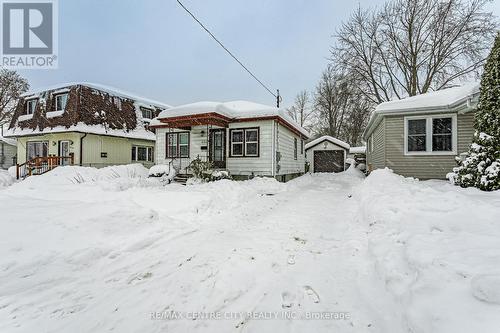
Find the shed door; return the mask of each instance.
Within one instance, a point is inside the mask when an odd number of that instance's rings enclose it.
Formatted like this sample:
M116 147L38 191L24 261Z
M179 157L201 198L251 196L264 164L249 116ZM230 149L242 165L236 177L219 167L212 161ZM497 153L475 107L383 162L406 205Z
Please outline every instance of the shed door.
M344 171L344 150L324 150L322 151L314 151L314 172L339 172Z

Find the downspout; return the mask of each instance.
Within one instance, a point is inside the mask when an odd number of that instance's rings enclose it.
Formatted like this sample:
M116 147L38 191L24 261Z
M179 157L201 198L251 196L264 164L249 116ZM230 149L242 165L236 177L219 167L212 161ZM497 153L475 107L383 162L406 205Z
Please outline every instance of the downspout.
M275 125L275 120L273 120L272 123L272 147L271 158L271 162L272 174L271 172L273 179L275 176L275 162L276 156L275 137L276 128Z
M80 166L83 166L83 140L88 134L89 133L85 133L80 139Z

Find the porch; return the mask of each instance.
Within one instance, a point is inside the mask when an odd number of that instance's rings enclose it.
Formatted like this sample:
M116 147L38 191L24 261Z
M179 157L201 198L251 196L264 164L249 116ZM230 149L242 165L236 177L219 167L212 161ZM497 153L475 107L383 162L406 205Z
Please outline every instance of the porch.
M16 164L16 179L23 179L29 176L40 175L50 171L54 169L59 166L74 165L74 156L71 152L69 156L55 156L39 157L35 157L25 162L20 164Z
M181 116L165 119L163 123L157 127L163 128L165 133L157 138L157 143L158 147L165 147L164 161L172 165L176 170L178 174L191 174L189 166L193 160L199 159L205 162L210 162L215 170L227 170L228 145L227 128L229 124L229 119L222 115L215 113L208 113L186 116Z

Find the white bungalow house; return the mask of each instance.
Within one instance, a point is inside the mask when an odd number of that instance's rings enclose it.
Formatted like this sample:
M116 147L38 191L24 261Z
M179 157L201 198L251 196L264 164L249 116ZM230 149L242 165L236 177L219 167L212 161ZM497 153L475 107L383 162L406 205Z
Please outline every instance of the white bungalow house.
M181 174L190 174L189 165L196 158L211 161L215 169L226 170L236 179L247 179L256 176L274 177L281 181L287 181L305 173L305 141L309 136L308 132L296 123L281 109L245 101L222 102L201 102L174 107L161 112L159 116L151 122L150 127L156 128L156 163L172 165Z
M350 146L348 143L328 135L318 138L306 144L305 149L310 172L340 172L345 170L346 159L349 152Z

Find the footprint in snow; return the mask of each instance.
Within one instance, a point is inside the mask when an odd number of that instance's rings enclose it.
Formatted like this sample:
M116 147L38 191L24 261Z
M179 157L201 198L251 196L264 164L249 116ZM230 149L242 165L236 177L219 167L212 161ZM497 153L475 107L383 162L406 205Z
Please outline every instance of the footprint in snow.
M295 256L293 255L289 255L288 258L287 263L290 265L294 265L295 263Z
M282 308L290 308L293 306L295 298L294 295L286 291L281 293L282 304Z
M318 303L320 302L320 298L316 291L310 286L305 285L304 288L305 293L309 296L314 303Z

